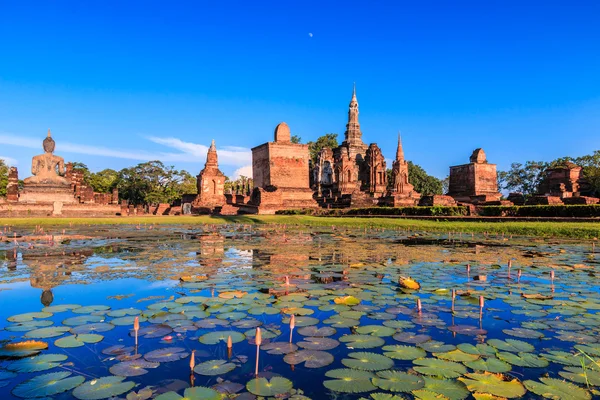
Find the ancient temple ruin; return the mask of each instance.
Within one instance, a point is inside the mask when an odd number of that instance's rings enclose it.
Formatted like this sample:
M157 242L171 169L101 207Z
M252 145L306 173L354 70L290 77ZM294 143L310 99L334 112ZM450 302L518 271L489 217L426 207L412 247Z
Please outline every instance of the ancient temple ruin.
M219 170L218 163L218 157L214 139L209 149L208 149L205 167L201 171L197 177L197 187L198 193L192 205L194 207L211 207L222 206L226 203L224 189L226 176Z
M117 215L121 210L118 201L118 193L116 189L112 194L94 193L92 188L83 183L83 172L75 171L71 163L65 165L64 158L54 154L56 144L49 129L47 136L42 142L44 153L33 157L31 170L33 175L23 180L23 188L19 189L18 169L13 166L9 171L9 176L7 188L7 204L0 204L0 216L44 216L53 215L86 216Z
M391 176L392 178L391 187L387 194L386 204L390 206L413 206L417 205L421 196L419 193L414 190L414 186L409 183L409 170L408 163L405 159L400 135L399 133L396 157L393 163Z
M313 198L313 192L309 186L309 154L308 145L291 143L290 127L283 121L276 128L274 134L274 141L265 143L252 149L252 163L254 188L250 200L245 208L245 212L270 213L283 209L306 208L316 207L317 204Z
M474 150L470 158L470 162L466 164L450 167L449 188L448 195L460 202L478 204L482 204L500 201L501 195L498 190L497 170L496 165L488 163L486 155L483 149L479 148Z
M565 162L564 164L556 167L546 169L544 173L544 177L538 189L538 195L532 197L527 200L527 204L532 205L540 205L547 204L551 205L570 204L597 204L600 200L594 196L593 189L589 182L585 177L583 172L583 168L571 162Z

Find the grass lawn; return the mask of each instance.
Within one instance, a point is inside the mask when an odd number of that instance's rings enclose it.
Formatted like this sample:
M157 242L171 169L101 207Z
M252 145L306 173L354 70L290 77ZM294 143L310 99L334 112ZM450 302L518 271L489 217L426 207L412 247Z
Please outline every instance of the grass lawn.
M254 224L275 224L317 226L333 226L359 228L368 227L376 227L394 229L407 229L419 231L476 233L487 232L491 234L500 234L551 237L591 239L600 237L600 223L581 222L498 222L417 220L401 218L357 218L335 217L293 216L272 216L248 215L244 216L151 216L129 217L85 218L0 218L0 226L31 226L40 225L46 227L52 226L124 224L132 225L143 224L184 224L188 225L203 224L224 224L231 223Z

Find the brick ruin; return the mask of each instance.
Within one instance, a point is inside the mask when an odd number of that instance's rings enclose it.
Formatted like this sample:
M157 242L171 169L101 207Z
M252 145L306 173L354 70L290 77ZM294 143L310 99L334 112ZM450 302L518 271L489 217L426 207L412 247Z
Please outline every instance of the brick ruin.
M74 170L71 163L65 164L63 158L54 154L55 144L49 129L47 136L43 142L44 154L32 157L32 176L24 180L23 188L19 189L18 171L16 167L10 167L7 189L7 202L0 206L0 216L41 216L56 215L79 216L105 216L118 214L120 210L118 203L118 193L116 189L112 194L94 193L92 188L85 184L82 171Z
M420 193L419 193L414 190L414 186L409 183L409 171L408 163L405 159L400 135L399 133L396 157L392 166L392 177L391 188L388 192L386 198L386 204L393 207L400 206L414 206L418 204L421 197Z
M211 208L223 206L226 202L224 190L226 176L219 170L218 163L218 157L214 139L208 149L205 167L201 171L197 177L197 187L198 193L191 207L206 207Z
M500 201L501 195L498 190L497 171L496 164L492 164L488 163L486 155L483 149L479 148L474 150L470 158L470 162L467 164L450 167L449 186L448 195L458 202L478 204L490 204Z
M283 121L276 128L274 134L274 141L265 143L252 149L253 188L251 196L243 211L264 214L271 214L278 210L284 209L307 208L317 207L317 203L313 198L313 192L309 184L309 152L308 145L291 143L290 127Z
M600 202L600 199L593 197L593 188L584 176L582 167L570 162L566 162L565 164L557 167L546 169L544 177L538 189L539 194L528 199L526 204L531 205L544 205L549 204L553 205L568 204L596 204Z

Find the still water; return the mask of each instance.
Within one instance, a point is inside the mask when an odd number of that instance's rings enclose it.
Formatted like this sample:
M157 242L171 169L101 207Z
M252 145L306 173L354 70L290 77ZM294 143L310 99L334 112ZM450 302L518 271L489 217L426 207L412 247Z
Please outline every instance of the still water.
M599 296L598 259L590 242L567 242L518 237L493 237L466 233L440 234L374 229L262 227L246 225L150 226L146 225L57 228L5 228L0 256L0 398L156 399L284 398L301 399L464 399L527 398L592 399L600 383ZM416 290L400 286L400 277L412 277L421 287Z

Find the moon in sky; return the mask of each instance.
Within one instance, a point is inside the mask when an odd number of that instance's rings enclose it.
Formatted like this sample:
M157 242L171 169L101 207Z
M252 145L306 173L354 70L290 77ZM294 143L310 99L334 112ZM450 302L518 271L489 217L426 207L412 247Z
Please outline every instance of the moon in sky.
M313 37L313 33L309 33L309 35L308 33L309 37L313 38L311 37Z

